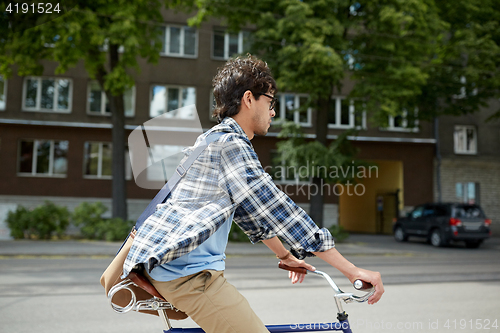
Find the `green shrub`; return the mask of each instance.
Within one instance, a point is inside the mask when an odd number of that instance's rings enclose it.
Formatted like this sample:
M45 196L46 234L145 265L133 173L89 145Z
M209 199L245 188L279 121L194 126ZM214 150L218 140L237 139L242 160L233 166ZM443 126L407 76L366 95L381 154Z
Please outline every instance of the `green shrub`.
M14 239L18 239L29 238L30 231L31 225L31 212L22 206L18 206L15 211L9 211L7 217L6 222L10 230L11 235Z
M108 209L100 202L90 203L84 202L75 208L72 218L74 225L80 228L80 231L83 237L89 239L112 241L124 240L127 236L134 224L134 221L124 221L120 218L103 219L102 216Z
M328 228L334 238L336 242L340 243L347 239L349 236L349 234L342 226L334 225L329 228Z
M104 223L102 216L108 209L100 202L91 203L83 202L76 207L72 215L72 220L74 225L80 228L80 231L83 237L89 239L103 239L104 235L102 234L101 229L103 228L102 224Z
M130 232L135 222L130 220L126 221L120 218L113 218L111 219L103 220L99 228L100 234L102 235L100 239L103 239L107 241L119 241L124 240Z
M7 223L11 231L11 235L16 239L25 238L48 239L54 236L62 237L68 227L70 214L67 208L63 206L58 206L48 200L42 205L30 210L20 206L13 212L9 212L7 219Z

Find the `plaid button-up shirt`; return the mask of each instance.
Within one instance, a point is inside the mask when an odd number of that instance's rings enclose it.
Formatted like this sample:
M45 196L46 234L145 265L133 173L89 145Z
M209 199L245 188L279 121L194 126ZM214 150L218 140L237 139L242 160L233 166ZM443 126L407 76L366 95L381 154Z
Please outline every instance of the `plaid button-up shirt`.
M334 247L333 237L327 229L319 229L309 216L275 185L269 174L264 171L249 139L236 121L228 117L198 138L194 146L198 145L211 132L226 132L205 149L173 190L165 203L157 206L156 212L146 219L137 232L123 268L123 278L138 264L144 264L147 269L151 270L158 265L166 263L192 251L206 240L235 212L233 220L248 236L253 243L278 236L291 247L292 253L300 258L310 255L310 252L322 252ZM193 151L194 147L184 150L187 156Z

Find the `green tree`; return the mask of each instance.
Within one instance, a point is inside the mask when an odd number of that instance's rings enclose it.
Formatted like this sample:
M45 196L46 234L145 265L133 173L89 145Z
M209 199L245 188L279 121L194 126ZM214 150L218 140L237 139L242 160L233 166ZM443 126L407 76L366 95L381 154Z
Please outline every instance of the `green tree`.
M56 74L61 74L82 61L90 77L97 80L109 99L112 118L113 166L112 192L113 204L112 215L127 220L125 169L125 125L123 93L134 84L134 71L140 70L138 60L142 58L149 63L154 63L158 60L161 47L159 24L164 21L160 12L163 5L169 7L169 3L156 0L119 0L115 1L93 0L91 1L76 1L73 9L66 14L40 25L35 24L40 17L30 16L32 28L21 30L4 24L1 28L2 37L0 41L0 74L7 76L11 75L13 69L17 69L18 75L42 75L45 64L49 61L57 62ZM2 3L0 8L4 13L6 4ZM15 22L18 17L12 16L10 21Z
M500 2L493 0L459 0L457 1L435 1L442 19L447 22L448 28L443 34L442 42L438 47L436 56L428 66L427 71L429 77L419 100L420 118L430 120L441 115L459 115L476 112L482 106L487 106L491 98L500 98ZM491 119L500 117L500 110L496 110Z
M195 24L211 16L223 18L231 30L236 30L248 24L255 25L253 51L267 61L276 77L280 90L310 94L308 106L316 108L316 143L308 147L317 151L314 155L342 153L337 149L327 149L328 113L332 106L331 95L342 88L342 81L347 74L356 83L350 97L355 99L357 110L365 108L377 123L386 122L387 116L401 114L403 108L413 108L429 76L425 66L433 57L446 26L438 15L438 11L432 0L401 1L397 0L373 0L362 3L346 0L311 0L243 1L229 0L223 1L197 0L198 14L191 22ZM323 219L323 197L320 191L317 195L311 195L311 216L321 227ZM313 177L312 182L321 189L324 181L321 177ZM335 161L333 156L323 161ZM387 38L395 35L399 38Z

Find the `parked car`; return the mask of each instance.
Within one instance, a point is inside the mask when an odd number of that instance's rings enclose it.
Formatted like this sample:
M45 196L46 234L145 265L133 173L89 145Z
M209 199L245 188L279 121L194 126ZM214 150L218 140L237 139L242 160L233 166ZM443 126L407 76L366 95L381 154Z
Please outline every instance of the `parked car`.
M449 203L429 203L418 206L404 217L396 219L393 228L394 236L396 240L402 242L408 240L408 237L413 236L426 238L433 246L440 247L445 246L451 241L465 241L467 248L478 248L483 241L491 236L490 226L492 221L487 218L479 205L473 204Z

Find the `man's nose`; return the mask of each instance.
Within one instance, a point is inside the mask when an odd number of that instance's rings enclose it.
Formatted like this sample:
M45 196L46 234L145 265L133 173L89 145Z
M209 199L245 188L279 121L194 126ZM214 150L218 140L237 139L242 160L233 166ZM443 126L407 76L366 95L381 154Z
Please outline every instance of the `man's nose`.
M276 113L275 109L274 108L272 109L270 114L272 118L275 117Z

